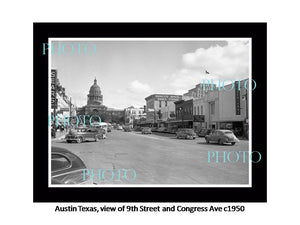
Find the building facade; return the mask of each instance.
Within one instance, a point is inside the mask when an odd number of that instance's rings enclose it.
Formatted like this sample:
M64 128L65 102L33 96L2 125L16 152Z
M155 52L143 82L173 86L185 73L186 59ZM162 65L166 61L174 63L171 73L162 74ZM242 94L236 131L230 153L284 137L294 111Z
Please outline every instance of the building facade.
M146 113L144 111L144 107L136 108L132 106L131 106L124 109L125 120L125 124L130 125L132 127L136 124L140 122L141 120L146 119Z
M205 89L203 84L198 84L183 95L183 102L176 102L176 121L178 121L183 115L184 127L191 126L191 120L193 120L193 127L196 131L202 128L219 129L229 129L234 131L237 136L248 136L248 107L249 103L248 99L248 87L249 89L248 79L243 79L217 88L215 84L212 86L205 84ZM193 118L191 118L190 110L191 104L185 105L189 100L193 101L192 108L193 106L192 112ZM179 111L182 107L183 111Z
M145 98L146 102L146 122L155 124L159 123L163 126L164 122L174 119L175 119L175 106L174 102L178 101L182 99L181 95L160 94L154 94Z
M193 116L193 99L189 99L191 100L183 100L177 101L175 102L176 120L172 122L175 123L176 123L178 127L183 128L193 128L194 117Z
M80 115L88 115L90 116L95 115L100 116L100 117L102 121L106 121L107 119L107 108L104 104L103 106L103 95L101 94L101 90L99 85L97 84L97 80L95 77L94 82L94 83L90 88L89 93L87 96L87 105L83 107L77 109L77 114Z

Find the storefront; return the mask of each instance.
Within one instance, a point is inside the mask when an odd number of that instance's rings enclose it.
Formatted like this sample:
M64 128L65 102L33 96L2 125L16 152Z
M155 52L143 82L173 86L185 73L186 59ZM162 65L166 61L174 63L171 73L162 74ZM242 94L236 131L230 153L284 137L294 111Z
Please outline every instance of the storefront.
M227 121L225 122L220 122L219 125L219 129L223 129L232 130L236 136L245 136L244 127L244 122L242 121Z

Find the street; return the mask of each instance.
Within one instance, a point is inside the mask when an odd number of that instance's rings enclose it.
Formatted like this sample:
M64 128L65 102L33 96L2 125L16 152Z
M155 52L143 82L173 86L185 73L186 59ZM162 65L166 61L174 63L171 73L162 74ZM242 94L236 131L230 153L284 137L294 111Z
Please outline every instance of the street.
M176 139L175 135L167 134L158 134L142 135L141 132L128 132L113 130L107 135L107 139L99 140L98 142L70 143L57 139L52 141L52 146L66 148L80 157L84 162L91 173L92 169L96 174L99 170L103 171L106 170L104 176L93 176L94 183L101 184L149 184L177 184L181 185L212 184L232 184L236 185L249 183L249 166L248 161L249 141L242 140L234 146L229 145L207 144L204 138L197 137L195 140ZM247 151L245 161L243 161L242 152L237 159L238 151ZM124 179L123 169L130 170ZM216 162L216 151L218 151L219 158ZM113 178L111 171L116 171ZM222 157L225 153L226 158ZM135 174L131 173L134 169Z

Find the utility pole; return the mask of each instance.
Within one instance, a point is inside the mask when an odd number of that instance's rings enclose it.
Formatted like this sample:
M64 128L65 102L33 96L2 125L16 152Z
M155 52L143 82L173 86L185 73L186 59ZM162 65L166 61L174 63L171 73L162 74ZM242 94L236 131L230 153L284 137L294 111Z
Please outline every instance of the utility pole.
M71 101L71 97L70 96L69 109L69 117L71 117L71 112L72 108L71 110L72 105Z
M182 124L181 122L182 125L182 129L183 127L183 119L184 121L183 114L183 107L181 107L179 109L181 114Z
M71 118L72 112L71 114L72 106L71 100L72 100L70 96L69 107L69 123ZM70 125L70 129L71 131L71 127ZM72 119L71 122L72 124Z

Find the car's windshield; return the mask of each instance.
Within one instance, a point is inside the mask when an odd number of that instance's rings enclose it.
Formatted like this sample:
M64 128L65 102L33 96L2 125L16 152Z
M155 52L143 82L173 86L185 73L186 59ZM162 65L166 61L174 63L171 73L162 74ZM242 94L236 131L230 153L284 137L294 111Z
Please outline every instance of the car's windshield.
M226 131L223 133L228 134L232 134L232 132L230 131Z

